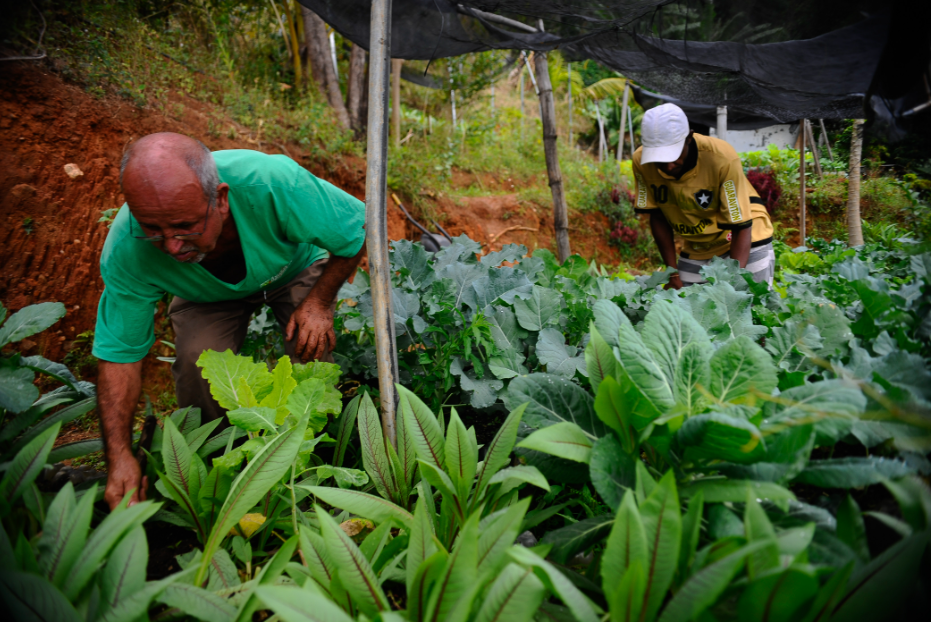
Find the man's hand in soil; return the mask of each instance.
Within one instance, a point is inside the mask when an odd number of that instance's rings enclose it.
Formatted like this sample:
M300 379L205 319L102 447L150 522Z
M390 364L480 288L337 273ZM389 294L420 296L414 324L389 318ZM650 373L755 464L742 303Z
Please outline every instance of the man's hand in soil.
M148 482L148 477L142 477L139 463L131 453L127 453L119 457L110 459L108 467L108 476L104 498L112 510L120 503L128 492L133 491L129 504L129 507L141 501L145 501Z
M333 326L333 312L330 305L319 302L312 297L308 297L293 313L288 323L285 334L285 340L290 341L296 338L295 351L304 364L310 360L320 360L336 347L336 338Z
M674 289L678 290L682 288L683 284L679 273L674 273L676 274L671 275L668 282L663 288L667 290L670 289Z

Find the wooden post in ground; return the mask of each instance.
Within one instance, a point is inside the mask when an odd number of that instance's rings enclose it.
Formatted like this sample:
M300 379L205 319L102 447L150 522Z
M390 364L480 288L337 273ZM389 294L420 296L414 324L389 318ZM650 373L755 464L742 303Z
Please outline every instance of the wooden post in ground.
M568 227L567 207L557 149L557 135L555 109L552 87L548 70L547 55L539 51L535 56L536 81L539 92L543 132L543 140L548 177L554 204L554 225L558 260L563 263L570 254ZM540 31L543 27L542 20L540 20Z
M800 157L799 172L800 194L800 245L805 246L806 228L806 195L805 172L806 126L808 120L802 119L799 124L799 149Z
M629 91L630 89L629 82L625 82L625 87L623 95L621 113L619 133L618 132L619 142L616 154L617 161L621 161L623 158L623 144L625 139L626 127L626 118L628 113L629 101Z
M401 102L400 89L401 71L403 63L403 59L392 59L391 64L391 82L392 92L391 127L393 135L393 140L395 147L399 147L401 138Z
M567 77L568 75L568 92L567 96L568 108L568 140L569 146L571 149L573 145L572 136L573 136L572 129L573 112L572 109L572 83L571 76L572 64L571 61L568 65Z
M813 155L813 160L816 172L820 180L823 180L823 172L820 163L820 155L817 149L817 146L813 137L812 123L806 119L806 132L807 140Z
M862 151L863 121L858 119L853 121L853 129L851 141L848 180L847 222L848 236L848 246L854 246L864 245L862 230L862 224L860 218L860 171Z
M827 148L831 161L834 162L834 158L832 148L829 140L827 136L827 133L823 119L819 119L820 126L821 130L821 138L827 147Z

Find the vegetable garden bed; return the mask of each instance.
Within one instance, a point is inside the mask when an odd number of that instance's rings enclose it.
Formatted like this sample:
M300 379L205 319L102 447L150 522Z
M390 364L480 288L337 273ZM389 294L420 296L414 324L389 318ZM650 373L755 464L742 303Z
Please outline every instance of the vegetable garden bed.
M254 619L307 620L882 620L924 601L921 580L931 568L931 494L924 480L930 472L931 255L912 240L894 239L856 249L820 243L807 250L779 249L779 272L772 291L729 262L715 262L703 270L710 283L677 291L661 289L669 274L620 279L574 256L560 266L551 254L514 245L486 255L465 236L433 256L412 242L395 242L392 258L401 379L397 447L385 443L374 402L371 306L364 272L343 289L337 317L337 363L299 365L282 356L273 365L229 353L205 352L198 363L233 425L203 423L196 409L181 409L160 421L148 457L149 501L107 512L99 481L53 489L39 477L45 465L101 448L95 440L53 447L61 426L95 407L94 389L54 361L10 354L0 359L1 457L0 598L16 620ZM64 315L63 306L46 302L0 318L0 347L42 331ZM39 372L62 385L41 396L32 381Z

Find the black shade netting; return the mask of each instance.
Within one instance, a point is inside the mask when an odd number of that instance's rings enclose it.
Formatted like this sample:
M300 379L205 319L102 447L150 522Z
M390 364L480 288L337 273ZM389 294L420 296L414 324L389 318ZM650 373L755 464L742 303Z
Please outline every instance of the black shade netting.
M707 118L710 108L726 104L734 127L759 127L776 122L792 122L802 118L844 119L864 116L864 100L894 117L909 106L902 102L921 101L931 50L927 17L931 17L931 1L828 0L502 0L453 2L449 0L392 0L391 55L397 58L427 60L495 49L547 51L560 48L569 60L593 59L631 79L661 99L678 102ZM348 39L366 48L369 42L370 0L300 0Z

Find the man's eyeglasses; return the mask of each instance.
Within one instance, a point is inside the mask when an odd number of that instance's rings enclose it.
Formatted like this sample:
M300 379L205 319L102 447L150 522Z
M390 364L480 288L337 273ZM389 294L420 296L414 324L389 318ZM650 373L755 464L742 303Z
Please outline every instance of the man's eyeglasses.
M130 222L131 234L134 238L151 242L157 242L162 241L167 237L180 240L188 240L193 239L204 234L207 227L207 220L209 217L210 207L208 204L208 208L204 218L204 229L199 232L193 232L168 236L160 235L149 236L145 235L136 235L132 224L135 219L130 216Z

